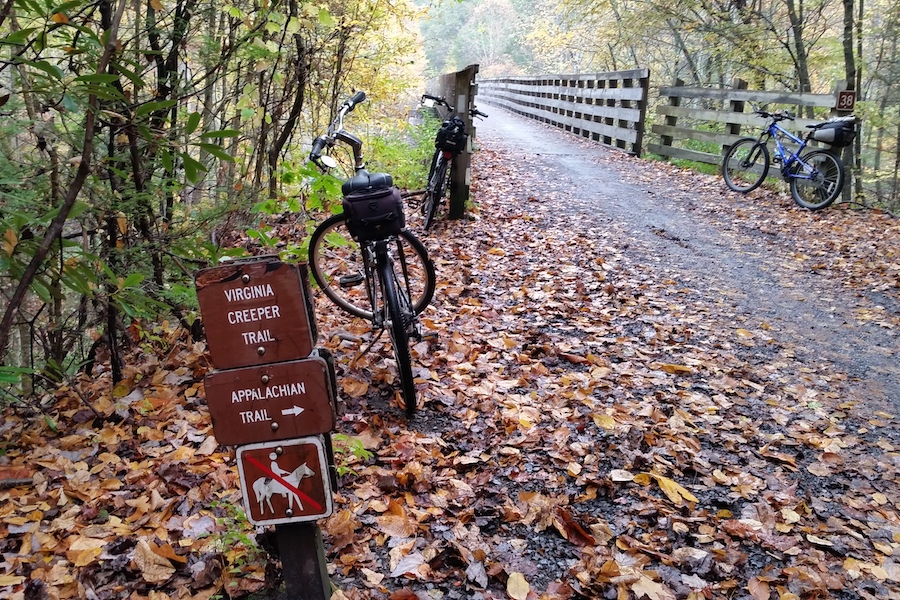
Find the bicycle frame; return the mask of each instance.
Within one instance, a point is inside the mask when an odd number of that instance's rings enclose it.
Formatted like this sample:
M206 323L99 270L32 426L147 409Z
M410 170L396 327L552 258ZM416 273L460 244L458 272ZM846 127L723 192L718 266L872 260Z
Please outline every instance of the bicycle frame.
M402 249L402 240L397 237L391 237L385 239L365 242L359 246L362 254L367 297L371 305L373 317L373 326L378 329L383 329L385 325L384 320L384 314L386 307L383 299L379 303L380 291L378 269L379 264L386 262L393 266L394 260L388 249L389 243L397 246L400 265L400 271L407 299L412 297L405 255Z
M774 140L777 154L780 159L782 166L782 172L786 174L786 171L793 162L800 160L799 155L804 150L807 145L807 141L800 138L773 122L768 129L768 135ZM792 142L798 144L798 150L794 152L786 148L782 140L785 137Z
M760 142L765 143L770 139L774 140L777 160L780 164L780 170L784 180L795 179L812 179L816 168L801 159L800 155L806 148L809 140L801 138L780 126L773 120L759 137ZM787 148L781 140L785 138L799 146L795 152ZM803 169L790 169L795 164L801 165Z

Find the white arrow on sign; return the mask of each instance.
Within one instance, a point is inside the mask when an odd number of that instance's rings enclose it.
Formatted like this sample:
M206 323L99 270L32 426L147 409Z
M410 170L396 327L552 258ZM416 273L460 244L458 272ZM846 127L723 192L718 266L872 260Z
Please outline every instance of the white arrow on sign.
M281 414L284 415L288 415L299 416L305 409L301 407L295 405L289 408L282 409Z

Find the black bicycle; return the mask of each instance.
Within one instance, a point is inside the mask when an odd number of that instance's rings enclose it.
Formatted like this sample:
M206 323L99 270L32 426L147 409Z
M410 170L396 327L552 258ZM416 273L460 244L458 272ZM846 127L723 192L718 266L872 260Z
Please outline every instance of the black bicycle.
M435 151L433 155L428 176L422 208L424 219L424 229L429 229L434 222L440 205L444 202L449 192L453 159L465 148L468 137L465 123L445 99L446 98L424 94L422 98L422 104L430 107L436 104L445 108L449 113L448 118L444 120L435 137ZM479 117L484 118L488 116L474 107L468 111L472 118Z
M324 151L341 142L351 147L355 173L342 184L344 212L330 217L316 227L309 241L309 264L314 279L325 295L339 307L352 315L369 320L379 335L386 329L392 342L403 401L407 414L411 416L417 408L416 390L412 368L410 341L425 339L417 317L429 304L435 291L436 281L434 267L423 244L406 228L401 196L388 173L368 173L362 159L362 141L344 129L343 118L367 96L361 91L342 104L326 133L315 138L309 158L323 170L335 167L337 162Z
M810 131L802 138L788 131L779 125L780 121L789 120L793 121L795 117L786 111L771 112L755 109L754 113L766 119L767 123L757 138L748 137L739 139L730 147L723 160L722 173L725 183L731 190L746 193L758 188L767 176L772 162L767 144L774 140L774 162L780 165L781 175L789 184L793 199L799 205L812 211L828 207L839 195L844 184L845 168L839 156L831 150L814 149L808 152L803 152L811 140L821 141L835 147L843 147L849 145L855 137L858 118L852 115L807 125ZM796 152L786 148L785 143L797 144Z

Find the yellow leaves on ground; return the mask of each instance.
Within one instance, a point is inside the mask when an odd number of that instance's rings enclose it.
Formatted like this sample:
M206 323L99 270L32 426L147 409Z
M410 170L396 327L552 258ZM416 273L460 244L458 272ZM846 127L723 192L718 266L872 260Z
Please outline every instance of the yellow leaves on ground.
M606 414L594 414L592 418L595 424L605 430L610 431L614 430L616 426L616 422L614 418Z
M664 371L671 374L689 374L694 372L693 368L688 366L673 364L661 364L660 368Z
M400 501L392 500L388 506L387 512L381 516L377 518L378 527L381 531L390 536L400 538L408 538L413 536L418 528L415 519L411 518Z
M166 581L175 573L175 569L168 559L158 554L154 550L150 543L145 538L138 541L134 554L133 562L136 568L147 583L162 583Z
M661 489L672 503L678 506L682 505L683 501L695 503L700 502L691 492L673 480L664 476L653 473L639 473L632 478L633 482L643 485L649 485L651 480L655 480ZM618 470L614 472L620 481L627 481L625 474L627 471Z
M509 577L507 581L507 592L512 600L526 600L531 589L529 584L522 573L517 572L509 573Z
M639 579L631 585L631 589L637 599L646 597L650 600L675 600L676 596L666 587L661 584L654 581L647 576L641 573Z
M340 381L341 388L348 396L357 398L365 396L369 386L367 382L349 377L343 377Z

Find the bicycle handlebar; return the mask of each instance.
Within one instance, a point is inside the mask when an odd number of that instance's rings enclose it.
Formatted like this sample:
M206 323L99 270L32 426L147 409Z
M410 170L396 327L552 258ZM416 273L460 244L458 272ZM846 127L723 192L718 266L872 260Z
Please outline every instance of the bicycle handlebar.
M795 120L795 118L790 112L785 110L781 110L773 112L769 112L761 109L755 109L754 112L759 115L765 118L772 118L776 121L785 120Z
M431 100L437 103L446 107L447 109L452 110L452 108L444 97L434 96L426 93L422 95L422 100Z
M444 97L435 96L426 93L422 95L422 101L426 100L430 100L445 107L452 112L455 112L453 108ZM485 119L488 115L474 107L473 107L468 112L472 118L480 117Z
M353 151L355 166L357 170L364 168L361 152L362 141L348 132L344 131L343 122L344 116L353 111L356 106L364 101L367 96L365 91L359 90L353 96L342 103L336 116L329 126L326 133L315 138L308 158L324 171L329 167L322 162L322 152L327 147L333 147L338 140L350 145Z
M347 100L342 104L342 109L346 108L345 114L350 112L354 109L356 105L362 102L366 99L366 92L360 89L354 96Z

